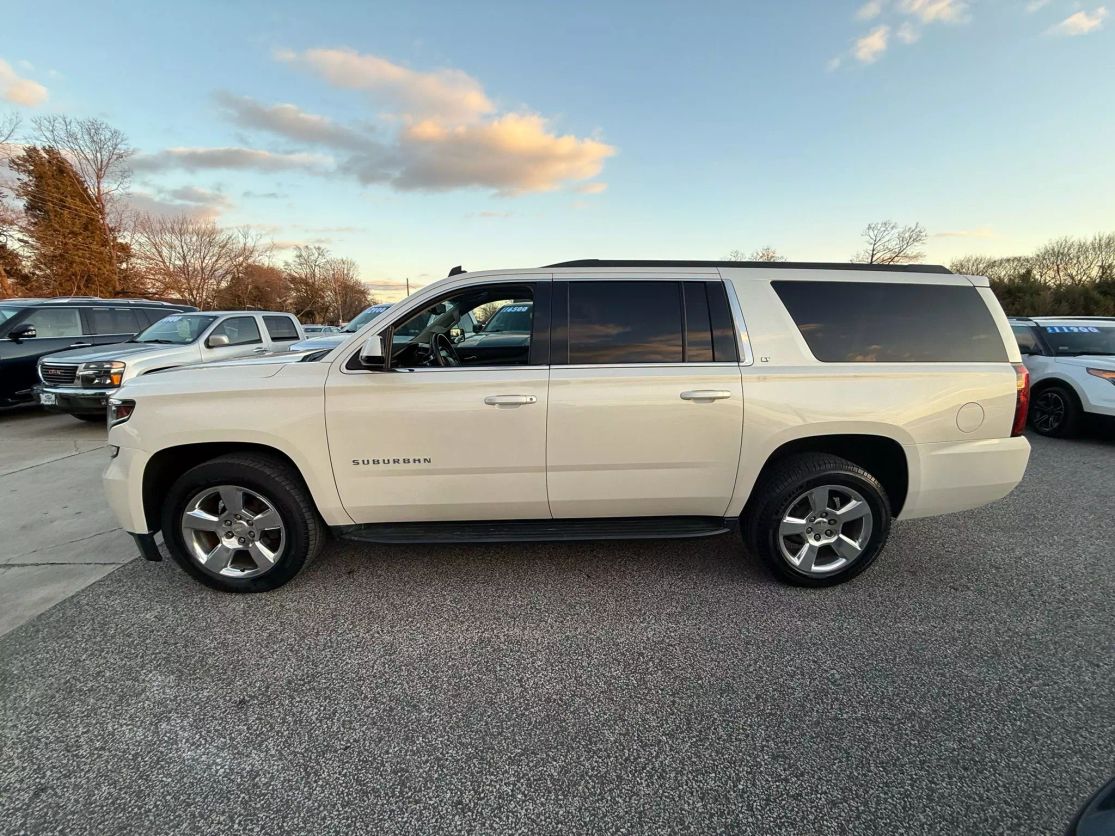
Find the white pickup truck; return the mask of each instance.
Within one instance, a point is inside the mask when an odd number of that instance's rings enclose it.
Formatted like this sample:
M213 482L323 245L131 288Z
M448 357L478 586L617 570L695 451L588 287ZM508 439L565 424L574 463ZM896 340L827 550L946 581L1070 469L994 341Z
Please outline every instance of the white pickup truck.
M38 372L42 385L37 391L39 402L48 411L69 413L80 419L104 421L109 399L124 382L144 374L177 366L285 351L289 345L305 338L299 321L289 313L260 311L207 311L169 315L137 334L128 341L50 354L39 360Z
M197 580L219 589L250 593L274 588L290 580L316 552L326 532L371 543L548 540L703 536L741 530L747 549L786 582L820 587L846 581L866 569L881 552L893 521L962 511L1002 498L1019 483L1027 466L1027 375L1008 322L984 278L950 274L945 268L776 263L588 261L530 269L456 273L389 308L335 347L172 370L127 381L111 401L109 441L113 456L103 479L111 506L146 558L161 558L154 536L160 530L170 556ZM473 314L511 305L524 339L500 340L493 352L459 325Z

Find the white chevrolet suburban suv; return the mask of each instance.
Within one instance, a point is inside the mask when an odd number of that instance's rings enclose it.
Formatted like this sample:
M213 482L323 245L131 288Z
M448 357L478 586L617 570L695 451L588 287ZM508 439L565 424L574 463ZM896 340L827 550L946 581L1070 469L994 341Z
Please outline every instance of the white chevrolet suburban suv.
M942 267L585 260L532 269L452 274L388 309L335 348L158 372L127 382L110 404L111 455L104 479L110 505L145 557L159 560L154 534L161 530L168 553L193 578L218 589L245 592L272 589L290 580L317 551L325 532L372 543L554 540L704 536L740 528L749 550L787 582L818 587L846 581L866 569L884 547L893 518L924 517L969 509L1004 497L1022 480L1030 449L1021 432L1027 412L1027 376L1009 325L985 278L954 275ZM457 326L467 314L524 307L531 323L520 340L476 340Z

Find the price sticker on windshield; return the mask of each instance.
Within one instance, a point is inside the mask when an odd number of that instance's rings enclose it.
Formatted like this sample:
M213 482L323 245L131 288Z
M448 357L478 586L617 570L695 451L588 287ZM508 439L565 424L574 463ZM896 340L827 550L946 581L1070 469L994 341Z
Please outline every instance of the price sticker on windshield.
M1046 333L1100 333L1100 328L1092 326L1045 326Z

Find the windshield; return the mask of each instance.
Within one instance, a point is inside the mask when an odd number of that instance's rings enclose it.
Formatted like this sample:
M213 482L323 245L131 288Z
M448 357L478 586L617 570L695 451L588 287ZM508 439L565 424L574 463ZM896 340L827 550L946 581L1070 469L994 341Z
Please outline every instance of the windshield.
M25 308L19 307L14 307L0 306L0 324L10 319L20 313Z
M1044 325L1043 329L1045 336L1055 355L1060 356L1095 355L1115 355L1115 326L1101 325Z
M136 335L130 342L177 344L185 345L196 341L201 334L218 317L211 315L172 315L163 319Z
M354 333L378 315L389 309L392 306L388 304L377 304L366 309L354 318L343 330L344 333Z
M524 333L530 331L532 319L531 312L531 305L525 304L514 304L502 307L493 315L484 328L484 333L515 332Z

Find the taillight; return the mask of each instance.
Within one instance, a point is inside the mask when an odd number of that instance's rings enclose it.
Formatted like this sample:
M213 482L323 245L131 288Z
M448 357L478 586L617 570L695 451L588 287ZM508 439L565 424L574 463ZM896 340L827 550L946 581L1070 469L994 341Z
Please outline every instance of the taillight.
M1029 384L1030 380L1028 369L1021 363L1013 363L1016 374L1016 408L1011 436L1014 437L1022 435L1027 420L1030 398Z

